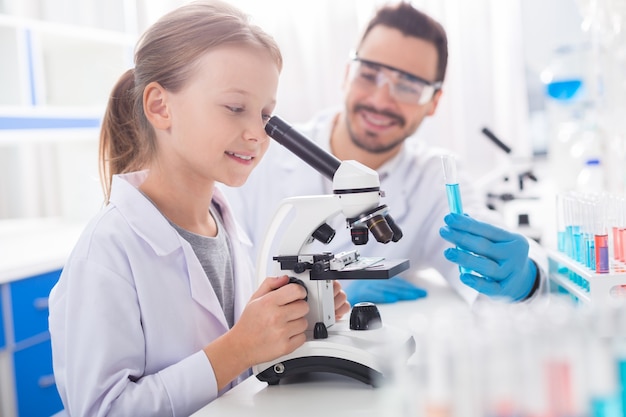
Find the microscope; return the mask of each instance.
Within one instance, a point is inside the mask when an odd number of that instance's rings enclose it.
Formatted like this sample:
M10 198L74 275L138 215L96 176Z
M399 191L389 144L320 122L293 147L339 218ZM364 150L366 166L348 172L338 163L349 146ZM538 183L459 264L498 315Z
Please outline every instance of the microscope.
M497 166L488 174L476 181L476 186L486 194L488 208L500 212L503 216L506 223L513 229L541 243L541 225L540 220L544 217L541 212L543 207L540 203L540 195L537 189L532 189L533 183L538 183L538 178L533 171L532 158L521 158L512 156L513 150L501 140L489 129L485 127L481 131L488 139L509 156L509 160L501 166Z
M367 244L370 232L379 243L397 242L402 236L401 230L393 220L386 205L380 205L381 190L378 175L375 171L355 161L340 161L276 116L272 116L265 127L267 134L333 182L333 194L287 198L281 202L268 228L258 256L257 267L259 283L265 278L272 249L277 246L278 255L271 258L276 262L277 274L290 275L290 281L303 286L307 291L307 301L309 305L307 341L292 353L253 367L253 372L258 379L272 385L278 384L283 378L313 372L331 372L351 377L373 386L379 386L392 371L392 367L404 353L407 360L416 348L412 336L408 333L383 324L377 308L373 303L359 303L353 306L349 320L335 321L333 286L332 280L355 279L388 279L409 268L409 261L405 259L390 260L379 257L361 257L357 250L335 253L313 251L313 244L328 244L335 236L335 231L327 222L336 216L344 215L354 245Z

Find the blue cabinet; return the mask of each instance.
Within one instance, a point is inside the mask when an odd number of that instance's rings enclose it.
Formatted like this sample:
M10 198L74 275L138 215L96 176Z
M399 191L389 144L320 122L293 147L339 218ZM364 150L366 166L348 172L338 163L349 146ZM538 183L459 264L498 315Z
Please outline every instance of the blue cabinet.
M0 350L2 350L5 346L5 340L4 321L3 309L2 298L2 288L0 285Z
M10 417L48 417L62 410L63 406L56 387L53 373L51 344L48 329L48 297L51 290L58 280L61 270L56 270L35 276L19 279L0 285L0 301L4 300L4 307L0 304L0 351L4 345L3 355L12 362L13 376L13 387L8 387L9 392L0 397L13 398L13 404L8 406L0 404L0 415Z
M19 343L29 338L48 331L48 296L52 288L58 280L61 271L57 270L29 278L16 281L10 283L10 290L12 306L12 312L14 324L14 337L15 343Z
M55 385L52 367L52 361L50 340L48 340L15 352L14 357L15 384L17 396L17 407L19 416L50 416L61 410L63 406Z

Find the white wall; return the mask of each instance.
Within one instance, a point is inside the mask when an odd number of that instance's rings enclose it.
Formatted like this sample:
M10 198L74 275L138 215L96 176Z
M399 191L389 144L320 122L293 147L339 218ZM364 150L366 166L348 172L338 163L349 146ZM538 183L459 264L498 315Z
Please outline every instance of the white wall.
M420 139L452 149L466 156L470 163L470 170L477 177L485 175L495 164L506 163L506 157L482 136L480 129L486 125L503 138L520 155L527 157L532 153L533 133L528 123L528 107L533 105L533 94L528 95L527 86L541 92L541 88L531 76L545 66L554 47L580 35L575 0L414 0L414 4L441 21L448 33L450 50L449 68L442 99L437 114L425 122L418 135ZM288 0L229 0L251 15L253 20L276 38L283 52L285 64L279 87L277 113L290 122L303 122L324 107L341 104L341 86L344 65L364 26L381 0L315 0L305 2ZM5 150L0 153L0 160L7 161L0 170L0 192L3 196L19 193L22 184L32 190L39 190L40 196L34 199L2 198L0 205L0 216L14 216L60 215L75 218L88 218L99 208L100 190L97 181L97 144L76 141L54 147L47 145L35 151L28 146L21 150ZM125 27L141 31L168 10L183 2L176 0L137 0L137 8L130 7L125 14ZM46 163L59 171L57 179L61 184L51 184L47 175L35 174L24 163L41 163L41 158L52 154L56 160ZM7 181L8 176L21 173L20 178Z

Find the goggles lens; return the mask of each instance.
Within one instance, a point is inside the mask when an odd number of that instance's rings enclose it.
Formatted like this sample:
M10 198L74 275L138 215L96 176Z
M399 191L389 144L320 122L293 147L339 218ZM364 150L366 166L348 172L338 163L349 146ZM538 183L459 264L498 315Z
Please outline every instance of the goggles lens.
M429 102L434 94L441 86L440 82L432 83L409 73L381 64L370 61L354 58L350 65L350 80L356 85L365 89L381 88L386 83L389 87L390 94L397 100L406 103L423 105Z

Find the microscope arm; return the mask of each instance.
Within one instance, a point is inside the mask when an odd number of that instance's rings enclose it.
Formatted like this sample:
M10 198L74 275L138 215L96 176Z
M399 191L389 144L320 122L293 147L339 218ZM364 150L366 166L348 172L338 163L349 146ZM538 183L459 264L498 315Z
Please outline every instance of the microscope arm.
M257 261L258 283L262 282L266 277L268 270L268 261L271 257L273 241L283 226L287 228L278 247L278 255L299 254L311 238L312 233L323 223L341 212L341 206L338 199L333 195L319 195L317 196L303 196L288 198L282 201L274 215L265 236ZM285 224L286 219L293 211L292 218L289 223Z

